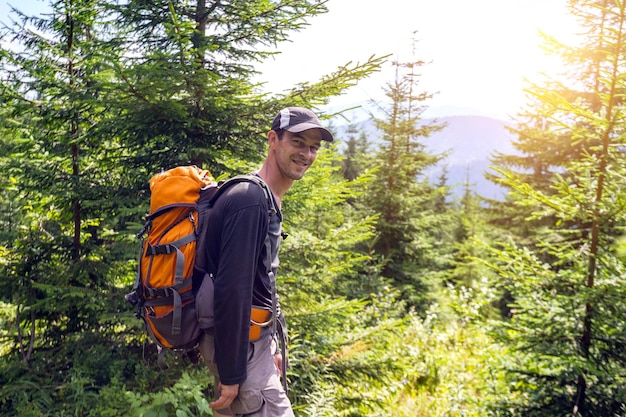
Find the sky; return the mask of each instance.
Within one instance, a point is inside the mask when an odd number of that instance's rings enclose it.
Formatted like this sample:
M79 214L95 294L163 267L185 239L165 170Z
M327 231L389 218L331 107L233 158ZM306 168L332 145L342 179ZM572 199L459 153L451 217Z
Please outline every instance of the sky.
M572 39L573 23L565 8L565 0L327 0L328 13L312 17L309 25L278 46L280 54L257 67L261 73L257 81L263 82L265 91L277 93L284 92L300 82L312 82L348 63L365 62L372 55L381 56L391 54L390 60L405 62L420 60L428 62L421 70L419 89L434 94L434 98L422 103L431 109L424 115L478 114L501 118L513 117L523 103L526 80L537 80L541 72L552 73L558 69L558 63L540 50L539 30L565 41ZM384 101L383 87L395 78L392 64L386 64L383 69L331 101L323 111L333 112L357 105L365 105L371 100ZM0 0L0 20L6 22L10 3L28 14L38 13L46 6L48 0ZM351 111L349 117L356 119L367 117L364 110Z
M428 63L421 70L419 90L435 93L434 99L422 103L432 109L428 113L435 116L457 114L478 114L504 118L515 115L522 105L526 80L539 80L542 72L551 74L558 70L558 63L540 48L540 30L565 42L573 42L574 20L566 13L566 0L383 0L328 0L329 13L312 18L308 27L293 36L290 42L279 45L282 54L260 66L267 91L283 91L301 81L313 81L349 62L365 62L372 54L380 56L391 54L391 59L406 62L422 60ZM389 63L383 70L352 88L345 95L331 100L329 109L333 111L374 100L384 100L383 86L394 80L394 69ZM351 117L365 117L365 112L355 111ZM413 46L412 38L418 39Z

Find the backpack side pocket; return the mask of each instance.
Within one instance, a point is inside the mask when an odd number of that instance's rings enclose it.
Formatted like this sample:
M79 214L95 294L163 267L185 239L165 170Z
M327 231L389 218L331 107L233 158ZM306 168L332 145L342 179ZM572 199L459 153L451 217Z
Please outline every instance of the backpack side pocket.
M201 329L206 329L214 327L214 279L212 274L206 273L203 278L199 289L196 294L196 312L198 321Z

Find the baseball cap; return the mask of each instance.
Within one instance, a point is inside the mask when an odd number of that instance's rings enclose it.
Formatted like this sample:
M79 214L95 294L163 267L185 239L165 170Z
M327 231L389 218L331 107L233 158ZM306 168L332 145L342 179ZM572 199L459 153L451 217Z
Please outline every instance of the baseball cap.
M306 130L315 128L320 130L322 134L322 139L331 142L333 141L333 136L330 131L322 127L321 123L317 116L310 110L302 107L288 107L281 110L274 120L272 126L272 130L282 129L294 133L298 133Z

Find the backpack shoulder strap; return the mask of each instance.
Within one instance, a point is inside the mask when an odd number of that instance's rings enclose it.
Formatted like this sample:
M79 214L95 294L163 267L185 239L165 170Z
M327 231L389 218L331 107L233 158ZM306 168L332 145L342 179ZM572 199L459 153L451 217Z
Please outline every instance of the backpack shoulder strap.
M215 201L229 186L242 182L252 182L258 185L263 191L268 204L268 218L270 217L278 212L275 201L269 187L262 178L252 172L251 174L244 174L235 176L225 180L219 181L216 193L212 196L209 204L213 205Z

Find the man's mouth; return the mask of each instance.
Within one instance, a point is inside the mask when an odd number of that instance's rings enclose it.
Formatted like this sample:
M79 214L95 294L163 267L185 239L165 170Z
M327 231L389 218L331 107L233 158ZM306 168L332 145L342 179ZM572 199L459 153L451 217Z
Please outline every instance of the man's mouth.
M294 163L299 166L304 168L308 167L309 164L306 162L298 160L293 160Z

